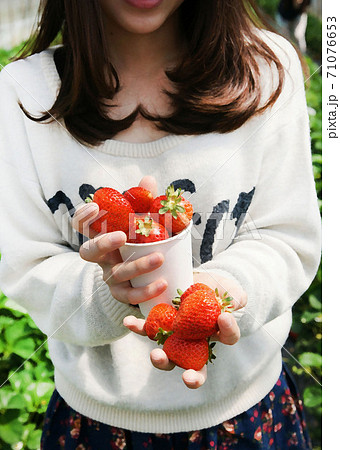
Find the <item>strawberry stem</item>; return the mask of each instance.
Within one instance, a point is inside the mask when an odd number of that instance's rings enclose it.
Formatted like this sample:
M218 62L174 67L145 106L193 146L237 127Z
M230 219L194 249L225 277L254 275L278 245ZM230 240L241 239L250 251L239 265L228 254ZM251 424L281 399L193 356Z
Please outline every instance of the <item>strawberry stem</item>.
M166 331L160 327L159 326L159 330L154 339L155 340L156 340L158 345L164 345L165 342L167 338L173 334L173 331Z
M143 221L142 219L137 220L138 226L137 224L138 228L136 230L136 234L140 234L144 236L149 237L150 234L153 228L153 219L148 216L146 216Z
M183 213L185 212L185 208L179 204L183 201L182 200L181 195L182 189L178 188L175 192L174 186L170 185L166 190L165 194L167 198L167 199L160 202L163 207L159 209L159 214L164 214L168 212L170 212L172 216L176 219L177 219L177 213Z
M176 308L177 306L177 310L180 305L181 303L181 296L183 295L183 291L181 289L177 289L178 296L175 297L172 301L172 302L175 306Z
M94 201L93 200L94 194L89 194L89 196L85 199L85 203L89 203Z
M175 305L175 307L178 306L176 307L180 306L181 301L180 298L181 297L175 297L172 301L173 305Z
M207 362L205 363L208 364L208 362L213 363L213 360L216 359L216 355L213 352L213 348L215 347L216 343L217 342L210 342L210 338L208 338L209 350L209 357Z
M228 312L230 313L234 311L234 305L231 303L233 299L233 297L229 296L228 292L227 291L220 297L217 287L215 290L215 292L217 300L219 303L221 308L221 312Z

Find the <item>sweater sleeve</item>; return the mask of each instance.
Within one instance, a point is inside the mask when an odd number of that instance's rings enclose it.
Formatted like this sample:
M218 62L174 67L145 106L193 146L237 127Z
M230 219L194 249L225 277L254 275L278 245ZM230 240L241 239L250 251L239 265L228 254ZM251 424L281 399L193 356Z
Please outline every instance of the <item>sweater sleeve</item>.
M4 293L26 309L39 328L49 337L73 344L87 346L96 346L108 343L126 334L128 330L122 324L123 318L129 314L139 314L137 309L114 300L108 287L102 278L102 269L97 264L86 262L80 258L79 253L73 250L64 239L48 207L35 169L25 124L27 120L18 105L18 99L13 78L4 68L0 74L0 149L1 169L0 186L2 197L0 211L0 221L1 225L0 242L1 259L0 266L0 286Z
M248 301L247 306L234 313L243 336L251 334L260 327L288 311L310 285L316 273L320 257L320 218L312 168L309 122L301 66L295 51L291 46L284 42L285 52L282 58L286 68L285 81L282 93L273 107L257 118L259 134L264 148L260 173L252 201L247 214L235 238L226 250L219 253L211 260L199 266L195 271L199 272L206 271L236 280L247 293ZM256 233L248 231L255 225Z

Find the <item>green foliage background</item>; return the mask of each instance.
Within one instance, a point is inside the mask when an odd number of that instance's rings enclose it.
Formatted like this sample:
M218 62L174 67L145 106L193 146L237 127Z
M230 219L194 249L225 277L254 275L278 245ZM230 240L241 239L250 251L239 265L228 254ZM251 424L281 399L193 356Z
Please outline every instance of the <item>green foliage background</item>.
M50 360L45 336L36 326L26 312L14 302L0 293L0 383L1 387L0 404L0 450L39 449L42 424L45 410L54 388L53 377L53 367ZM285 346L289 352L283 351L283 357L295 374L306 407L307 421L314 445L314 450L321 449L321 387L315 380L321 381L321 286L322 276L321 266L311 286L294 307L292 333ZM308 82L306 94L310 113L311 137L315 181L321 209L321 198L322 188L321 167L322 161L321 98L322 80L317 64L309 56L307 60L311 76ZM310 55L317 61L321 59L321 22L316 18L310 15L307 32L307 42ZM275 13L277 0L259 0L258 2L270 15ZM0 50L0 64L4 67L19 48L9 51Z
M321 430L322 396L321 388L322 368L321 346L322 332L322 299L321 295L322 273L321 263L316 277L308 290L295 305L293 309L293 322L291 335L285 346L289 353L283 350L283 357L294 373L299 389L302 393L307 417L307 423L313 443L313 450L321 450ZM311 141L314 176L321 214L322 212L322 79L320 69L322 46L322 22L315 16L309 13L306 34L307 49L308 55L306 59L310 74L309 78L306 82L306 96L310 114ZM257 0L258 5L267 13L269 22L275 27L275 16L279 0Z

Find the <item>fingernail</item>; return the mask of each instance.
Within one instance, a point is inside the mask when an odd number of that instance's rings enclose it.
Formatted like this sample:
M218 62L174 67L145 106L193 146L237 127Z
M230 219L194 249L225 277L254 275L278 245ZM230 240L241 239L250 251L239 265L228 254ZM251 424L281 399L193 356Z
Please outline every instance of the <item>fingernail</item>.
M226 312L225 314L224 312L224 318L223 316L224 324L227 327L231 327L232 325L232 319L231 314Z
M153 359L155 363L159 363L163 362L163 360L162 356L157 354L158 355L154 355L153 358Z
M165 287L166 285L167 287L167 282L164 280L160 280L162 281L157 282L157 289L161 289Z
M123 325L127 327L130 327L128 326L132 325L132 323L131 316L126 316L123 320Z
M109 234L109 238L110 242L114 245L124 244L126 241L126 234L120 231L116 231Z
M160 260L160 256L158 254L154 254L149 257L149 264L152 266L159 264Z
M94 203L89 203L84 206L82 210L85 211L87 212L85 213L90 213L98 210L99 207L98 204Z
M88 250L90 249L90 240L85 241L82 245L83 249Z

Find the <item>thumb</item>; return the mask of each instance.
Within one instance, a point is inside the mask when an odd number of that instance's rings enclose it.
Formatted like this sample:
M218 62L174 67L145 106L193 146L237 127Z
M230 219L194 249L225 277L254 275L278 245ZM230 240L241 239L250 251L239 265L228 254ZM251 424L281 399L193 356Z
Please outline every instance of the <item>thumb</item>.
M219 332L217 333L219 341L224 344L229 345L234 345L240 338L240 330L234 316L230 313L226 312L219 315L218 320Z
M152 193L153 197L156 197L157 195L157 184L156 180L153 176L149 175L147 175L142 178L139 184L139 186L144 188L148 190Z

